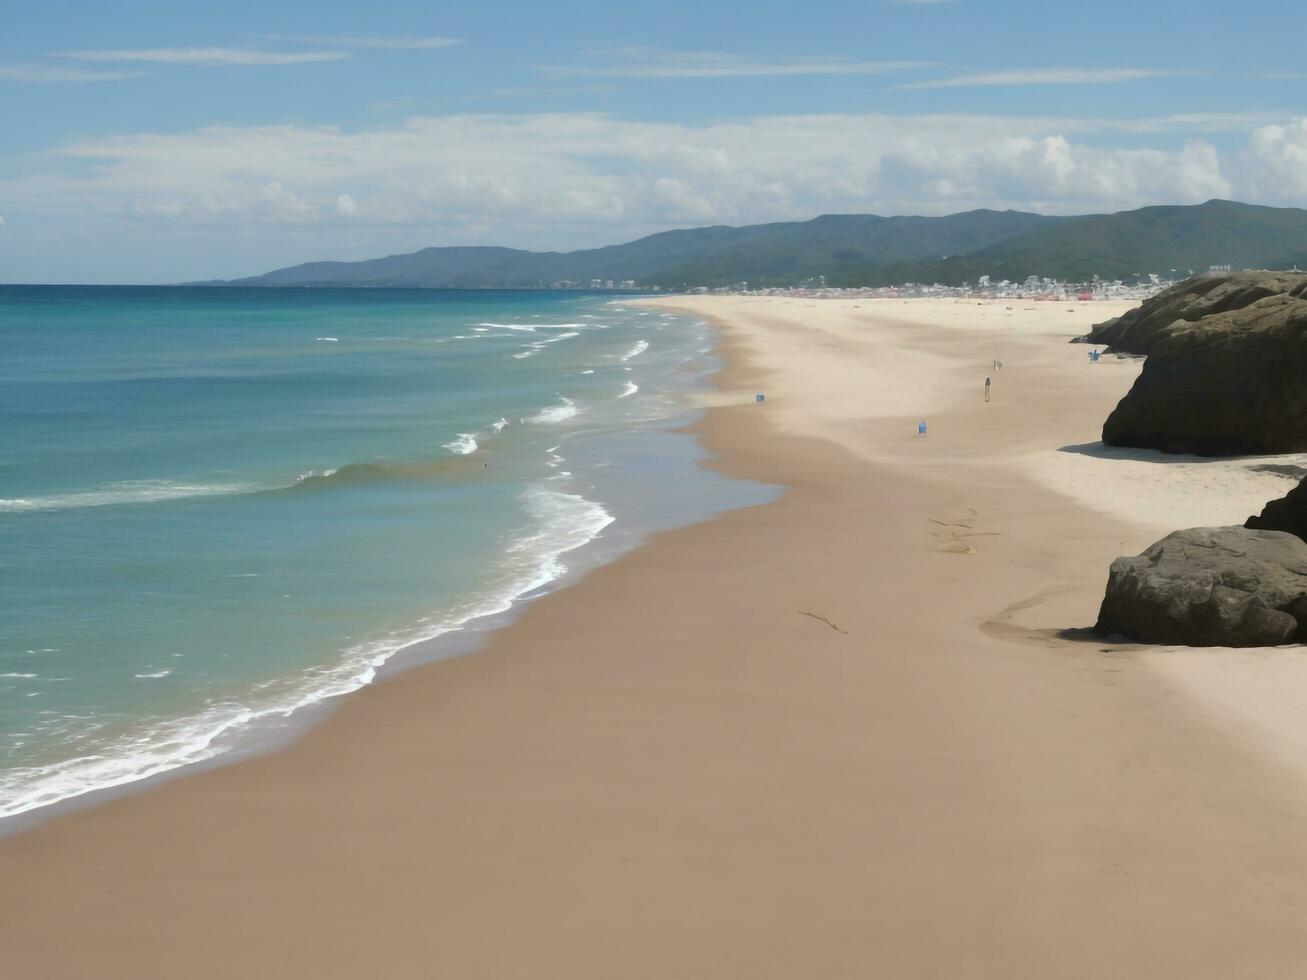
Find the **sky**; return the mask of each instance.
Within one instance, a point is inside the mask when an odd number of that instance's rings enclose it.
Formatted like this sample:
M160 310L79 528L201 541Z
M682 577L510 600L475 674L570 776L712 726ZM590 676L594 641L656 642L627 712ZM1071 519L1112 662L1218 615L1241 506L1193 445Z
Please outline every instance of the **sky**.
M942 215L982 207L1067 215L1226 198L1279 206L1307 207L1307 69L1300 53L1307 10L1286 0L1054 3L1017 0L794 0L615 2L311 0L168 0L5 0L0 6L0 282L154 283L245 276L305 261L362 259L438 245L488 244L559 251L622 242L668 228L807 219L826 212Z

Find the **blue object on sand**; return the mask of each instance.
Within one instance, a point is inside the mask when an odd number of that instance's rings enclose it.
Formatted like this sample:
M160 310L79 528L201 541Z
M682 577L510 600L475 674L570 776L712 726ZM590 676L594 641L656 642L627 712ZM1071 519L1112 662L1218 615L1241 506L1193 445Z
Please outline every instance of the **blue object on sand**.
M918 423L917 431L919 435L923 435L927 434L927 424L923 421Z
M764 401L765 397L763 393L759 393L755 395L756 399L756 402L760 403Z

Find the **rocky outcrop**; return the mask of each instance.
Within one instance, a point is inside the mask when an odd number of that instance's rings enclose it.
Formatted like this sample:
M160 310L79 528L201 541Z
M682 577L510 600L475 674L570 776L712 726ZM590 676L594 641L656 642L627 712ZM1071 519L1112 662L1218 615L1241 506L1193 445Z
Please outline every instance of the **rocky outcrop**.
M1269 296L1284 295L1307 299L1307 273L1278 272L1253 270L1218 276L1201 276L1184 281L1147 300L1122 316L1096 325L1081 341L1110 347L1115 352L1148 355L1158 337L1165 329L1180 321L1194 322L1211 315L1243 309Z
M1249 517L1244 524L1244 528L1284 531L1307 541L1307 480L1303 480L1283 497L1268 502L1259 515Z
M1307 450L1307 299L1284 293L1266 297L1240 309L1207 315L1197 322L1177 321L1159 332L1151 344L1141 375L1104 424L1103 440L1107 445L1141 447L1206 455L1278 453Z
M1267 646L1303 639L1307 632L1307 542L1286 532L1229 527L1191 529L1174 532L1136 556L1119 558L1112 563L1106 592L1095 629L1100 635L1122 635L1145 642L1197 646Z

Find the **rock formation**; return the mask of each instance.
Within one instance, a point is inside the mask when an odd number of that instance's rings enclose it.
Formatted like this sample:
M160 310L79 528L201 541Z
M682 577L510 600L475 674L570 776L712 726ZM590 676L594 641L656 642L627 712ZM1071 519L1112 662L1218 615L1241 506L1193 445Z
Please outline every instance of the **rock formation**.
M1307 480L1303 480L1283 497L1268 502L1259 515L1249 517L1244 525L1245 528L1283 531L1294 535L1307 541Z
M1180 320L1157 332L1148 347L1148 358L1133 387L1111 414L1103 427L1103 441L1109 445L1142 447L1207 455L1280 453L1307 450L1307 298L1280 292L1237 309L1208 315L1195 322Z
M1146 642L1195 646L1266 646L1307 638L1307 541L1281 531L1228 527L1191 529L1174 532L1135 557L1121 557L1112 563L1106 592L1095 629L1101 636L1122 635Z
M1221 276L1201 276L1184 281L1149 299L1120 317L1095 325L1087 336L1078 339L1084 342L1108 346L1115 352L1148 355L1158 334L1178 321L1195 322L1209 315L1242 309L1270 296L1285 295L1307 299L1307 273L1276 272L1253 270Z

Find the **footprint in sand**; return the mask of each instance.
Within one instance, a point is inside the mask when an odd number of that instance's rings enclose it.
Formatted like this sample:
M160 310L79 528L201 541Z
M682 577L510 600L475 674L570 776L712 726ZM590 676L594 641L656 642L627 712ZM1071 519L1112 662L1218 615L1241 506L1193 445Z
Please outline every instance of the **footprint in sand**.
M977 552L967 539L986 536L997 536L1002 532L992 532L977 530L973 521L955 520L944 520L929 518L930 523L936 525L938 529L930 532L937 542L936 551L950 554L973 555ZM973 519L979 514L972 508L968 508Z
M954 554L973 555L976 553L974 548L962 541L955 540L943 544L936 548L937 552Z

